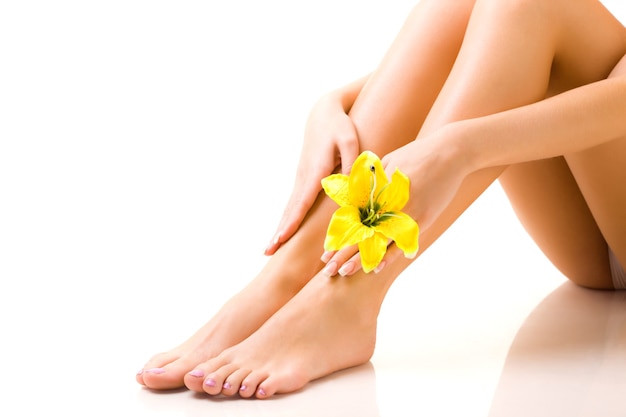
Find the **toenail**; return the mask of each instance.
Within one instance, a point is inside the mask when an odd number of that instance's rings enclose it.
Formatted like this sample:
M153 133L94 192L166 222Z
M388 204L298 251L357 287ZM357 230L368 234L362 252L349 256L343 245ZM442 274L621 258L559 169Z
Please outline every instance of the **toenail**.
M258 394L261 396L266 396L266 392L261 388L258 390Z
M166 372L165 369L161 368L153 368L143 371L146 373L158 374L162 374Z
M238 390L242 392L243 392L247 390L247 386L245 385L241 385L240 389Z
M202 377L204 376L204 372L202 370L196 369L189 372L190 377L191 376L198 377Z
M214 379L210 378L206 380L205 379L204 385L208 386L209 387L215 387L216 383L216 381Z
M233 387L232 386L229 382L225 382L223 385L224 390L225 389L229 389Z
M144 372L143 368L142 370L141 368L137 373L137 375L142 375Z

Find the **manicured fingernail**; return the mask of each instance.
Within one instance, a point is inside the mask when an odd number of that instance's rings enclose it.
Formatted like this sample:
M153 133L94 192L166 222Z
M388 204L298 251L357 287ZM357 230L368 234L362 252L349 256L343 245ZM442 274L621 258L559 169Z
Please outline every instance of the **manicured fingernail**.
M325 276L331 277L337 274L337 266L336 262L332 261L325 266L322 271Z
M189 372L189 375L196 377L202 377L204 376L204 372L202 370L196 369Z
M143 371L146 373L158 374L162 374L166 372L165 369L161 368L153 368Z
M329 251L325 251L322 255L321 257L321 261L325 263L326 263L332 258L333 252Z
M210 378L206 380L205 379L204 385L208 386L209 387L215 387L216 385L216 383L214 379Z
M386 264L386 261L381 261L378 266L374 269L374 272L377 273L381 272L384 268Z
M344 277L352 272L354 268L353 262L347 262L338 270L339 274Z
M243 392L247 390L247 386L245 385L241 385L240 389L238 390L241 392Z
M225 382L223 385L224 390L225 389L229 389L233 387L232 386L229 382Z
M261 396L266 396L266 392L261 388L258 390L258 394Z

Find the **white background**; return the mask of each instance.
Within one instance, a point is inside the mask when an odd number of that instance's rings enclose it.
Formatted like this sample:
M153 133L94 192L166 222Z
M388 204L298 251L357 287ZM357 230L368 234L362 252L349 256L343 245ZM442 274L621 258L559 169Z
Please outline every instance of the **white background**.
M276 226L291 188L308 110L321 94L373 70L413 5L413 0L291 2L278 0L229 2L113 1L3 1L0 5L0 314L2 376L0 380L0 415L39 415L51 410L92 415L281 415L301 415L325 399L363 406L361 394L372 399L371 415L415 415L420 410L436 416L461 411L466 415L483 415L488 410L506 350L521 322L541 299L563 281L520 228L496 184L393 287L382 311L378 349L373 361L376 377L366 368L360 381L374 380L366 389L348 377L326 382L282 402L209 402L179 392L168 396L143 391L134 381L134 374L153 353L175 346L203 323L231 295L253 277L265 260L262 253ZM419 350L435 359L411 369L409 363ZM457 352L460 368L452 365L441 352ZM468 348L483 359L464 362ZM452 370L437 374L437 358ZM414 397L416 385L427 392L419 401ZM354 415L349 407L335 415ZM462 401L448 401L452 392Z

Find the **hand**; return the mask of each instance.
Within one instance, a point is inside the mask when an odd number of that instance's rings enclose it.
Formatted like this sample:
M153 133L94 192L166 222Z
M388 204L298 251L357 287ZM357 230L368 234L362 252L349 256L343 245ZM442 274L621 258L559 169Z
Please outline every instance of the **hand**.
M278 226L276 233L265 251L265 255L271 255L296 232L321 190L321 179L337 171L348 174L359 153L359 144L357 132L352 122L341 103L341 97L335 93L324 97L314 106L308 119L306 126L303 146L298 166L293 190Z
M383 165L389 178L397 167L410 178L410 198L403 211L418 221L421 231L427 230L449 205L459 189L463 180L472 170L456 144L461 132L452 128L444 128L428 136L412 142L390 153L382 158ZM337 273L344 276L351 275L361 269L360 259L356 246L336 252L327 252L323 254L322 260L327 263L324 272L331 277ZM379 272L386 264L403 253L391 246L375 272Z

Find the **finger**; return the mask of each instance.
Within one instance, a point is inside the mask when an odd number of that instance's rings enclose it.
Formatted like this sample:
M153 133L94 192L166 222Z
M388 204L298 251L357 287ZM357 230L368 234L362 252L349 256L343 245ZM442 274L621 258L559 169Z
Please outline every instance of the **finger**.
M356 253L352 254L352 251L343 253L343 251L338 251L327 263L335 262L336 266L336 273L342 276L350 276L361 270L362 268L360 253ZM397 247L393 241L390 241L382 260L374 270L375 273L380 273L387 264L394 261L404 253Z
M350 276L362 269L361 258L360 253L357 253L351 257L339 268L338 272L342 277Z
M354 136L338 141L337 145L339 152L341 160L341 169L343 174L348 175L350 172L353 164L359 154L360 148L358 139L354 131Z
M375 273L380 273L385 267L387 265L392 263L400 257L403 256L403 252L394 244L396 243L391 243L388 248L383 258L379 264L374 270Z
M351 258L358 254L358 248L357 244L352 246L348 247L334 253L330 259L328 260L326 265L322 271L324 274L330 277L337 275L339 273L343 275L340 271L345 272L349 270L355 266L351 263L350 265L346 266L346 264L348 261L352 262ZM330 252L326 252L323 256L327 257ZM360 269L360 256L358 262L358 266Z
M307 213L313 204L322 187L320 182L307 181L301 188L295 186L291 196L284 211L278 227L273 237L263 253L268 256L274 254L278 248L290 238L296 231L302 222Z

